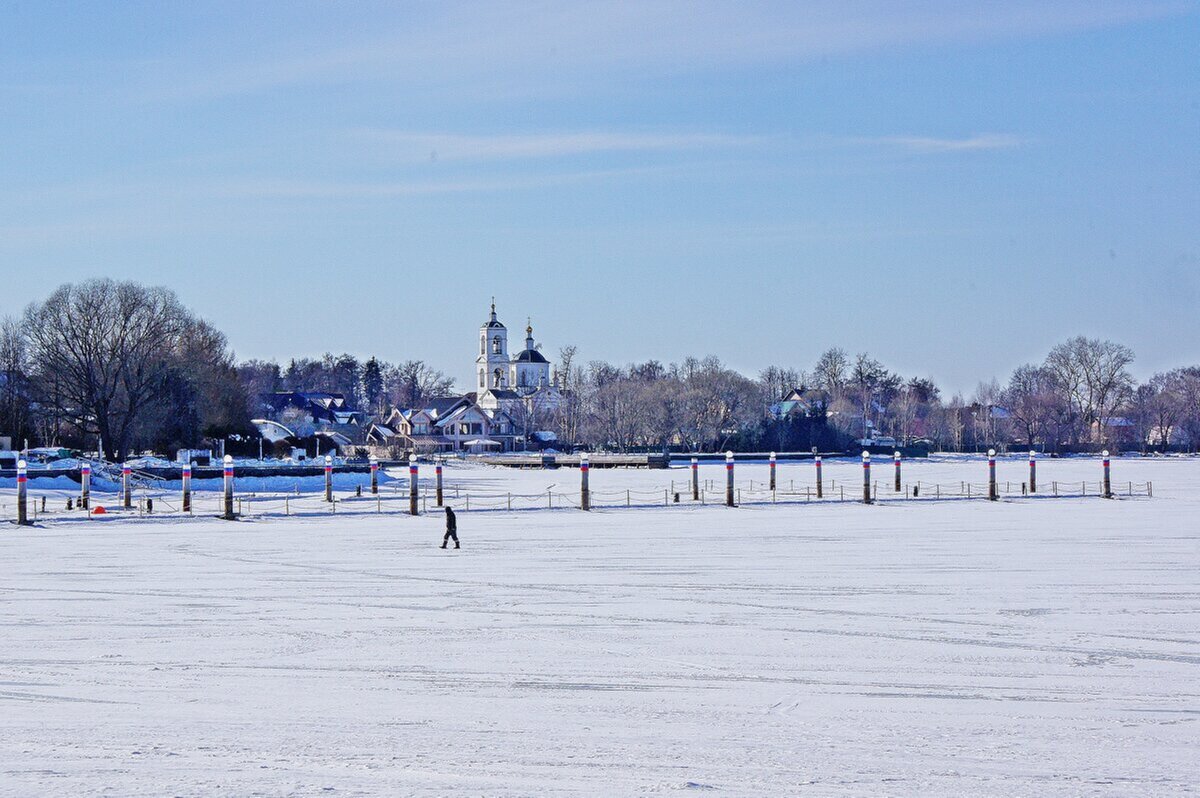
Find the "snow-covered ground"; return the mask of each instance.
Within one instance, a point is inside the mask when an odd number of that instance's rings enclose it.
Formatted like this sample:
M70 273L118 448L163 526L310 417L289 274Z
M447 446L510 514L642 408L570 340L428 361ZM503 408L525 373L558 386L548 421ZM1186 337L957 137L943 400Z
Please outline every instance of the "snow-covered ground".
M1113 484L1154 481L1154 497L888 501L869 507L851 502L661 506L657 494L685 484L688 471L592 470L594 491L648 491L641 508L460 512L461 551L441 551L441 516L406 517L405 474L389 504L346 497L333 515L315 503L296 518L259 514L239 522L115 512L98 521L51 513L38 528L0 527L0 793L151 795L473 795L705 793L728 795L1183 794L1200 782L1200 459L1115 459ZM447 494L539 496L577 491L579 473L455 466L446 468ZM987 465L978 459L948 457L905 464L905 482L983 483ZM1098 480L1097 460L1043 460L1038 482ZM827 461L826 480L862 485L856 462ZM779 482L812 480L812 463L780 463ZM1023 459L1001 460L1000 481L1027 479ZM765 464L741 464L738 485L766 481ZM723 465L700 469L719 495ZM71 490L33 491L56 507ZM877 464L882 499L892 465ZM12 490L0 496L11 518Z

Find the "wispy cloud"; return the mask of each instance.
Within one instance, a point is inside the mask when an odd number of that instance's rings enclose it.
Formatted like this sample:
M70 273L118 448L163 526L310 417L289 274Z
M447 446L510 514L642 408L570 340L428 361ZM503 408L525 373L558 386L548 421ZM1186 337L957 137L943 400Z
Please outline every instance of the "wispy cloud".
M204 193L224 197L261 197L287 199L375 199L444 194L505 192L535 189L594 181L605 181L672 171L671 167L644 167L639 168L605 169L562 172L540 175L506 175L477 178L359 182L286 180L273 179L229 181L207 187Z
M850 139L853 143L874 144L894 147L914 153L947 153L998 150L1009 149L1020 146L1026 142L1019 137L1009 134L990 133L974 135L962 138L946 138L911 136L894 136Z
M551 158L600 153L665 152L738 147L754 144L762 139L757 137L699 133L633 133L594 131L534 134L470 135L446 133L422 133L375 129L351 131L351 137L387 146L396 156L425 160L506 160Z
M1117 26L1196 12L1192 0L1008 0L1002 3L973 4L955 0L919 0L903 3L886 0L727 3L668 0L599 0L585 4L533 2L512 4L448 2L381 14L368 26L359 19L349 33L336 18L318 20L297 30L294 19L286 20L290 35L256 59L230 63L201 50L157 63L138 89L150 99L198 99L249 94L295 85L337 85L361 81L449 87L460 93L469 85L486 85L493 91L522 92L540 86L602 83L614 74L645 77L658 73L718 69L749 64L783 63L898 48L970 44ZM245 51L259 52L257 33L249 29L246 44Z

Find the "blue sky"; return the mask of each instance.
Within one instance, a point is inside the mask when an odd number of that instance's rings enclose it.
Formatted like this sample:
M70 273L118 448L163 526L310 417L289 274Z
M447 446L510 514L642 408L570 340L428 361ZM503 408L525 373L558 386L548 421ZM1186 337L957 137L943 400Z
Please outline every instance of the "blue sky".
M562 344L577 344L582 357L626 361L715 354L750 374L771 363L807 368L828 345L870 352L901 373L930 375L953 391L1008 372L1072 334L1107 336L1135 348L1139 376L1200 359L1200 4L1178 1L662 3L16 3L0 0L0 111L0 315L15 313L62 282L104 275L166 285L228 334L240 357L281 357L332 351L426 360L469 384L476 331L493 293L511 330L530 316L551 360Z

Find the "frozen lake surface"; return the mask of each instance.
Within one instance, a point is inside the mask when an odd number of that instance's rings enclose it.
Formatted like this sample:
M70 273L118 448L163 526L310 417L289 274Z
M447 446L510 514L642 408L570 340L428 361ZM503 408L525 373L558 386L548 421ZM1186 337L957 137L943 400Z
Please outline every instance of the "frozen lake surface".
M241 521L123 517L0 528L0 794L224 795L507 795L692 793L720 795L1169 795L1195 790L1200 771L1200 459L1115 460L1113 481L1155 481L1155 498L1083 498L760 505L460 513L461 551L441 551L441 516L322 514ZM576 490L578 473L451 467L446 485L494 494ZM687 480L686 471L593 470L593 489L662 491ZM983 482L987 467L977 460L945 458L905 465L906 480ZM1099 479L1095 460L1045 461L1038 481ZM854 484L862 471L854 462L829 462L825 478ZM810 480L812 465L780 464L780 480ZM999 479L1025 480L1023 461L1005 460ZM744 465L737 478L766 480L765 465ZM721 465L704 466L703 479L723 480Z

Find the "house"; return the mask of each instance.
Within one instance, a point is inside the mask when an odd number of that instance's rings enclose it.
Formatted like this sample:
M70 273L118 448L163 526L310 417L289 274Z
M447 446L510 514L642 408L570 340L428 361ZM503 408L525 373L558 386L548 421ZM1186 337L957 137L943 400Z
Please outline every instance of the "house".
M427 407L394 410L384 426L408 448L419 451L511 451L517 443L518 434L512 418L501 408L493 404L486 406L477 401L477 395L472 393L457 397L448 397L430 400ZM377 431L374 436L381 440L387 439L388 432Z
M339 393L289 391L260 394L260 403L264 417L280 423L301 434L307 434L313 428L327 426L362 426L363 414L347 405L344 395Z
M1126 417L1115 416L1104 419L1103 428L1098 420L1091 423L1091 432L1093 440L1099 442L1107 442L1114 445L1125 446L1138 443L1137 438L1137 425Z
M768 408L768 414L773 420L782 421L792 418L803 417L809 417L823 414L827 403L827 397L823 392L816 390L802 390L798 388L793 388L780 401L773 404Z

